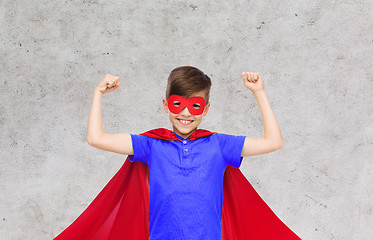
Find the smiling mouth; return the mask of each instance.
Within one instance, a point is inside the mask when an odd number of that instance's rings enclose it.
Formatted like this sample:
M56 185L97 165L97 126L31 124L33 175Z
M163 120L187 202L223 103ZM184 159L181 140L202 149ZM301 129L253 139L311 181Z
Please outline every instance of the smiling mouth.
M190 120L176 119L183 125L188 125L192 123L193 121L194 120Z

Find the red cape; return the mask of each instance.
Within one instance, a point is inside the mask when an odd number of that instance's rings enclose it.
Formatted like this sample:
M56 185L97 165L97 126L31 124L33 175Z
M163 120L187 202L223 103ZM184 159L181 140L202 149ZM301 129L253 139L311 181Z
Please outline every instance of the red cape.
M149 192L149 169L147 164L139 162L130 162L128 157L121 168L80 216L67 228L54 239L59 240L117 240L121 239L144 240L149 238L148 222ZM224 176L223 191L222 232L223 240L265 240L282 239L290 240L301 239L283 223L260 197L238 168L227 166ZM141 134L150 137L170 141L179 140L176 135L169 130L161 128L149 131ZM198 130L189 137L190 140L208 136L214 133L204 130Z

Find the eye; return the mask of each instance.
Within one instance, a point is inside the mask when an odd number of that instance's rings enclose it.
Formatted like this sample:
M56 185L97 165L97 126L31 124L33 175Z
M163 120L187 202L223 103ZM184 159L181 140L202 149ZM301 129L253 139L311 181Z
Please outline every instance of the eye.
M180 106L180 102L178 101L174 101L173 104L175 107L179 107Z
M193 103L193 108L198 109L200 108L200 104L196 103L194 105Z

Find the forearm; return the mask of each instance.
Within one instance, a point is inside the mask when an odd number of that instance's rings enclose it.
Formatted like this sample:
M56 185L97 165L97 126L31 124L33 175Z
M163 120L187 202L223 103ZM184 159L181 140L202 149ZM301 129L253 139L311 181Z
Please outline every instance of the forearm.
M254 95L258 104L261 114L263 123L264 131L264 139L266 139L273 143L275 146L279 146L282 147L283 145L283 140L280 129L279 125L273 112L267 97L265 90L263 90L265 89L254 92Z
M88 122L87 133L87 140L90 144L93 142L105 133L104 130L102 122L101 113L101 103L103 95L103 93L102 93L96 89L94 91L92 103Z

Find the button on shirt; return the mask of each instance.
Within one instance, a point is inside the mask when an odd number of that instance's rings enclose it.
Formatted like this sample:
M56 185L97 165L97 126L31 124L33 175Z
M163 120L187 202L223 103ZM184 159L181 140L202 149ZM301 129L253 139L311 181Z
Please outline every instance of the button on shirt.
M149 216L149 226L150 240L166 240L170 239L189 240L201 239L208 240L222 239L221 228L223 193L223 177L227 164L238 168L242 161L241 153L246 136L238 136L216 133L209 136L190 141L175 134L181 141L165 141L144 136L131 134L134 155L129 157L130 161L140 161L146 163L150 169Z

